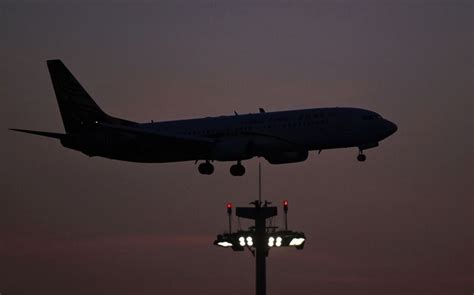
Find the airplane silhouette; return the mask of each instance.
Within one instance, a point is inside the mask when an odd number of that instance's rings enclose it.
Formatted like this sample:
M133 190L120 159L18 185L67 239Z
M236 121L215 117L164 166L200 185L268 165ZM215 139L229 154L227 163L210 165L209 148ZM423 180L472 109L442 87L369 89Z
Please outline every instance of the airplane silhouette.
M358 108L339 107L331 108L320 108L273 112L266 112L261 107L258 113L252 114L224 116L160 122L140 123L114 117L104 113L60 60L48 60L47 63L66 133L58 133L19 129L9 129L16 131L58 139L64 147L79 151L89 156L99 156L117 160L147 163L156 163L186 161L205 161L197 167L201 174L210 175L215 171L211 161L232 161L237 163L230 167L230 173L234 176L243 176L246 170L240 162L255 157L264 157L270 164L285 164L307 160L309 151L353 147L360 149L357 159L362 162L366 160L363 150L379 146L379 142L396 132L398 126L374 112Z

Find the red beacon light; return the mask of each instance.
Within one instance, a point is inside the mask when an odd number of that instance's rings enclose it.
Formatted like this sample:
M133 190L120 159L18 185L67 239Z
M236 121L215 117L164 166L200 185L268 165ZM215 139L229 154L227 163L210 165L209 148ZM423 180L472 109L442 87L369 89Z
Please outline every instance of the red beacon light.
M226 205L227 211L229 222L229 234L232 233L232 222L231 218L232 212L232 207L233 207L232 203L228 202Z
M232 202L231 204L230 202L226 204L227 212L229 214L231 214L233 205L232 206Z

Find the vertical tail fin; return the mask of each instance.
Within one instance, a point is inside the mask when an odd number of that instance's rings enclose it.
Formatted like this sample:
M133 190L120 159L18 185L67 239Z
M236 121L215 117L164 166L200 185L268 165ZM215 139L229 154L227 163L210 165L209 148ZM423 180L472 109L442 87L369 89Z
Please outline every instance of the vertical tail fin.
M90 96L66 67L61 60L48 60L47 64L60 110L65 129L67 133L75 133L82 129L86 125L91 124L95 121L105 121L108 117L93 100Z

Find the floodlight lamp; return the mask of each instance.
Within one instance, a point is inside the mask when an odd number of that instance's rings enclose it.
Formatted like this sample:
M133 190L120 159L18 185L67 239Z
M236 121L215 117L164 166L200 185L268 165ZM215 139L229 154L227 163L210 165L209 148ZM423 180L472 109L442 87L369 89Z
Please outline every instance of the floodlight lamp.
M299 246L303 244L305 240L305 238L294 238L290 241L289 246Z
M276 240L276 246L279 247L282 245L282 238L281 237L277 237Z
M222 247L229 247L233 246L233 244L229 242L225 241L220 241L222 242L219 242L216 244Z
M240 238L239 236L239 242L240 246L245 246L245 238L241 236Z
M274 245L275 238L273 237L269 237L268 244L269 247L273 247Z
M246 239L248 247L249 246L253 246L253 240L251 236L248 236Z

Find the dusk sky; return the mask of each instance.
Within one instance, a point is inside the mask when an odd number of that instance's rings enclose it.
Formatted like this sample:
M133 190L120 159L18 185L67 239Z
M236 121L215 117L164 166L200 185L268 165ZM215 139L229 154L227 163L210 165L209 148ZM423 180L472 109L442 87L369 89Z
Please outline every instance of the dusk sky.
M474 293L474 1L343 0L335 1L148 1L136 4L119 1L2 1L0 5L0 140L0 291L1 295L26 294L254 294L255 266L249 251L236 253L212 245L216 234L226 230L226 202L243 207L258 196L258 162L263 164L263 197L279 205L284 198L290 200L289 228L304 231L308 239L304 250L272 249L268 261L268 294L435 295ZM65 132L46 65L47 59L62 59L99 105L110 115L141 122L257 112L260 106L269 111L335 106L351 106L373 110L398 125L398 131L374 149L366 150L367 162L357 162L357 148L312 152L307 162L285 165L271 165L261 158L244 162L248 172L242 178L229 175L230 162L216 162L214 175L201 176L193 162L158 164L137 164L87 156L64 148L56 140L11 132L8 127ZM282 215L275 220L282 226Z

